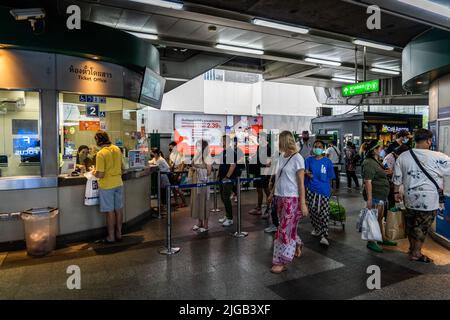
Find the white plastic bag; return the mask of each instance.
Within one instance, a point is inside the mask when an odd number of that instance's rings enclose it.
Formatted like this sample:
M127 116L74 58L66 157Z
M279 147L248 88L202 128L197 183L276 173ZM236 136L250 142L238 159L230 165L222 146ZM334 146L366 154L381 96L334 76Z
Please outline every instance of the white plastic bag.
M92 172L88 172L84 175L87 179L85 194L85 198L84 203L87 206L94 206L99 204L99 196L98 179L94 176Z
M367 210L365 214L364 218L362 222L362 229L361 236L362 240L369 241L383 241L382 236L381 230L378 221L378 213L377 209L371 209L373 210L365 209Z

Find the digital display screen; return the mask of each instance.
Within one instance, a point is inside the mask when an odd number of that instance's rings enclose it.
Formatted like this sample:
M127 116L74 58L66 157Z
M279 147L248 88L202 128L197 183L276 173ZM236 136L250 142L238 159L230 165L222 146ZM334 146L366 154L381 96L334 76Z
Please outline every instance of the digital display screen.
M160 109L165 85L165 79L150 69L146 68L141 88L140 97L139 102L145 105Z
M31 120L13 119L12 122L12 134L15 135L38 135L38 120Z
M23 136L21 137L13 138L13 151L15 156L21 156L21 162L40 162L40 142L37 137L27 136Z

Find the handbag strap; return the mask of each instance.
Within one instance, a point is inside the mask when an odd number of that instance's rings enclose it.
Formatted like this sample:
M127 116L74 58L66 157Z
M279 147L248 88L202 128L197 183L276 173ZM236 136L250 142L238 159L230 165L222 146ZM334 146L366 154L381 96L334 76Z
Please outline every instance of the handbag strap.
M418 159L416 155L411 148L410 153L411 155L414 160L418 166L431 182L434 184L438 191L441 191L441 189L438 184L424 168Z

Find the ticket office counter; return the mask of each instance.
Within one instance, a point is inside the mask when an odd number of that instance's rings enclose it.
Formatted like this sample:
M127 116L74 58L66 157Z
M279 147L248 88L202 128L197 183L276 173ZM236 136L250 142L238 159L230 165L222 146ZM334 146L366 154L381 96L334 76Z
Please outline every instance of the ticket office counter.
M126 152L135 148L139 137L136 133L141 131L136 118L137 110L143 106L139 104L139 89L144 75L119 65L94 60L51 53L0 49L0 63L3 73L10 76L0 78L0 244L24 240L23 224L18 213L31 208L48 207L59 207L59 236L79 241L91 236L105 225L105 218L96 207L84 206L85 178L64 176L60 173L70 173L62 168L63 155L76 155L77 149L82 143L91 147L95 145L94 137L96 129L104 129L109 133L113 143L122 147ZM150 175L154 168L147 168L139 172L126 172L123 177L125 190L124 203L124 222L129 225L149 214L150 204ZM97 114L91 118L87 113L92 104L97 105ZM83 74L90 71L97 76L87 77Z

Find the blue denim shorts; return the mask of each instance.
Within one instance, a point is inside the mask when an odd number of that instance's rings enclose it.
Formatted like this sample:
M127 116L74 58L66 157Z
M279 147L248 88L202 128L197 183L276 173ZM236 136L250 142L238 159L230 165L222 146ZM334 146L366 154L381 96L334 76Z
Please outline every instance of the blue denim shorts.
M123 208L123 186L121 186L116 188L110 189L99 189L99 193L100 211L105 213L114 211L115 210Z

